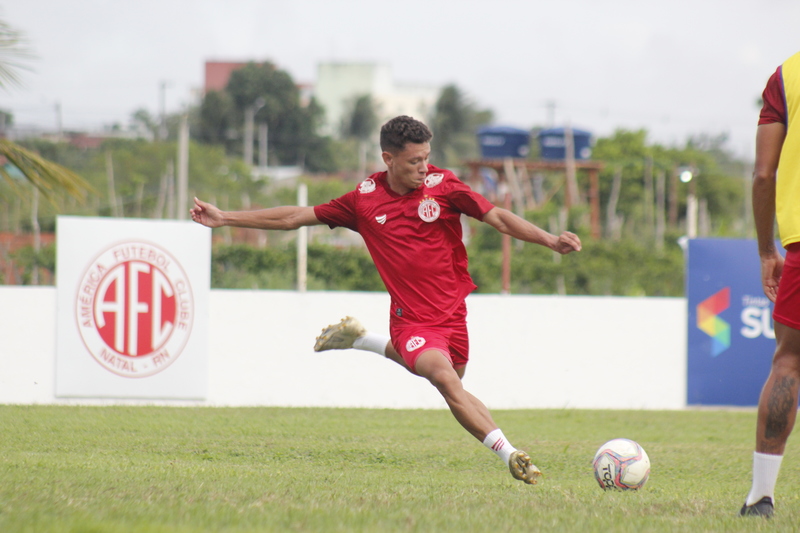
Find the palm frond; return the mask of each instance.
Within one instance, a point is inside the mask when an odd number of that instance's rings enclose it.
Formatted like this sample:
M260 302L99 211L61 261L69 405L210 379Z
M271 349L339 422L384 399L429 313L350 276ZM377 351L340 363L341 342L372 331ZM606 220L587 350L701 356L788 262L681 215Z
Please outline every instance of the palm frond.
M83 199L86 192L93 192L93 188L81 177L67 168L45 159L37 154L6 139L0 139L0 155L17 169L47 198L52 201L54 191L63 191L78 199ZM13 187L18 188L17 181L4 166L0 166L0 175Z
M35 55L28 49L28 45L22 32L13 28L4 21L0 20L0 87L7 88L10 86L21 86L22 82L18 72L20 70L31 70L31 67L26 64L26 62L35 58Z

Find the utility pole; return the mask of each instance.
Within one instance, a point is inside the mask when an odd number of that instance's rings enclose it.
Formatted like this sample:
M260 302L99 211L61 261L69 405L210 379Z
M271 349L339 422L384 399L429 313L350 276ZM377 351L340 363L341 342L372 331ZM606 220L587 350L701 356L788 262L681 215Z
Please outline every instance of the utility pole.
M33 197L31 213L31 222L34 232L34 251L36 252L33 267L31 280L33 285L38 285L39 281L39 275L38 254L41 249L41 230L38 219L39 189L35 185L33 188Z
M304 226L298 229L297 249L297 288L299 292L306 292L307 286L307 259L308 227ZM299 207L306 207L308 204L308 193L306 184L302 183L298 185L298 197L297 202Z
M556 102L553 100L548 100L545 104L547 111L546 127L550 128L554 127L555 121L555 116Z
M63 135L62 118L61 104L57 101L55 104L56 123L57 135L57 139L60 141Z
M258 136L259 142L259 167L266 168L268 165L268 125L265 123L261 123L259 126L259 132Z
M118 218L122 216L121 209L116 197L113 167L113 160L111 150L106 150L106 167L108 190L108 197L112 215Z
M571 125L568 124L564 129L565 153L565 174L566 178L565 197L565 207L568 209L575 205L581 205L581 201L577 184L575 155L574 142L574 135Z
M249 166L253 166L253 152L254 130L254 118L259 109L264 106L265 102L263 98L259 97L254 103L245 109L244 142L243 153L244 159L244 163Z
M167 85L167 82L161 80L160 87L160 113L159 128L157 136L157 140L166 140L167 136L166 118L165 105L165 93Z
M178 180L177 203L177 218L180 220L186 220L188 207L187 202L188 178L189 144L189 134L188 113L184 113L181 118L178 140Z

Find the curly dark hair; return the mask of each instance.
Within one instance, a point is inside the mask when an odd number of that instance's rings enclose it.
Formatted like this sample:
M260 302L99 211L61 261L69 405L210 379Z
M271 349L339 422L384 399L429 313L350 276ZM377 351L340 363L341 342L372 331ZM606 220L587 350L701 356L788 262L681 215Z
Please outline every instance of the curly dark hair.
M433 135L429 128L423 123L411 117L405 115L401 115L390 120L383 125L380 132L380 144L381 150L395 154L403 150L407 142L408 143L420 144L431 141Z

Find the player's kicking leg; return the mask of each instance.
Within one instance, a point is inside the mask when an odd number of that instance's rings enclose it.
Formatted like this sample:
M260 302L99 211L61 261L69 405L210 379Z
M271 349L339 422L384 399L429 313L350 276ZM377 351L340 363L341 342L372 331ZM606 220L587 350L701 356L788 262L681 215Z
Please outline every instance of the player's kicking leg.
M314 351L318 352L337 349L355 349L377 353L395 362L410 371L405 362L392 346L388 336L367 331L356 318L348 316L337 323L324 328L316 340Z
M339 322L324 328L321 334L316 338L316 342L314 346L314 351L318 352L327 350L338 349L345 349L354 348L354 344L356 340L366 335L367 331L358 320L349 316L347 316Z

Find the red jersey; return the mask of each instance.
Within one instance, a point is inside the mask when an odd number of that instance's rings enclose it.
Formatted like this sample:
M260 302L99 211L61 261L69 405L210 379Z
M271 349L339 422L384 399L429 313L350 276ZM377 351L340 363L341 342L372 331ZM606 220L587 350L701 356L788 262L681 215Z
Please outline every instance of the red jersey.
M363 238L379 273L391 297L392 322L397 323L420 323L435 325L446 322L470 292L476 288L467 270L468 258L462 240L461 213L481 220L494 206L482 196L474 192L451 172L428 165L428 174L422 186L402 196L390 189L385 171L371 175L354 190L326 204L314 207L316 217L331 228L342 226L358 232Z

